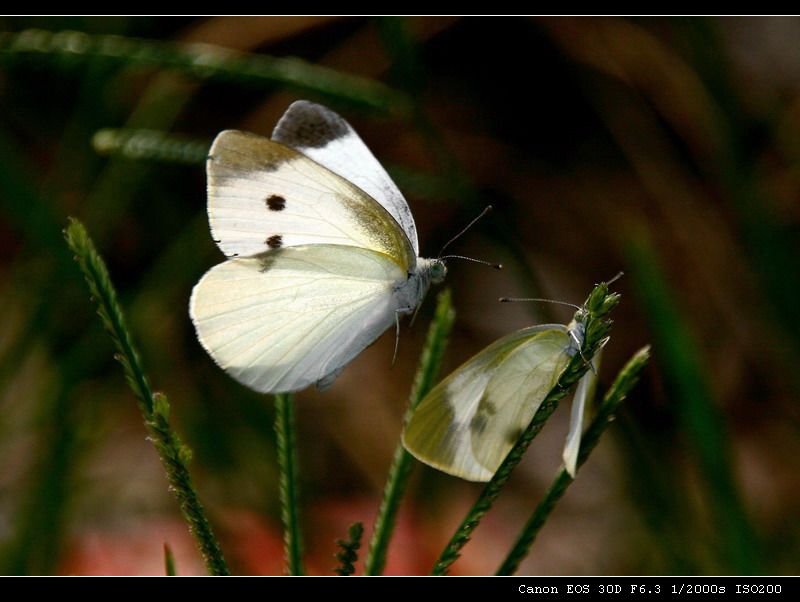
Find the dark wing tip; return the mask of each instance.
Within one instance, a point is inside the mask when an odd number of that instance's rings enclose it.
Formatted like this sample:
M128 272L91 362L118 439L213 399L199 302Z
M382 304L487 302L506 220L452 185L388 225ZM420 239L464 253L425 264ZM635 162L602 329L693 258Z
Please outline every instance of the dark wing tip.
M273 131L272 139L298 150L306 148L322 148L332 141L350 134L352 129L344 118L335 112L321 105L307 101L302 100L292 103L281 118Z

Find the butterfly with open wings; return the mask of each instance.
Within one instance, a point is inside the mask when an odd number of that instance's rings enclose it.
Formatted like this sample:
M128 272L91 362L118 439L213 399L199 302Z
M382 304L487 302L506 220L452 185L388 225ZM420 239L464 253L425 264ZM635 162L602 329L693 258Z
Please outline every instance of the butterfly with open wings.
M447 271L442 259L420 259L415 223L403 195L350 125L334 111L306 101L293 102L275 127L271 139L239 131L225 130L214 139L207 162L209 220L214 240L229 259L209 270L193 289L189 311L201 343L215 361L239 382L261 393L294 392L316 383L321 389L331 384L347 364L404 314L412 312L424 297L431 283L442 282Z

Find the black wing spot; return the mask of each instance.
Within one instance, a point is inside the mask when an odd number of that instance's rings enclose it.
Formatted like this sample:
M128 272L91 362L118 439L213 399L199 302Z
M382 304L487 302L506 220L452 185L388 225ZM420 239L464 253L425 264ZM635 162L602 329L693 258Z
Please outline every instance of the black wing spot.
M269 248L274 249L280 248L282 245L282 235L273 235L266 239L266 243Z
M286 199L279 195L271 195L266 199L266 203L268 208L273 211L280 211L284 209L286 205Z
M486 415L480 414L476 414L472 419L469 426L471 432L478 435L482 434L488 424L488 419Z
M494 416L497 412L497 408L495 404L485 399L481 401L483 401L483 405L480 411L481 411L489 416Z
M506 437L506 441L510 444L516 444L525 431L527 429L521 428L517 428L519 429L514 429L507 432Z

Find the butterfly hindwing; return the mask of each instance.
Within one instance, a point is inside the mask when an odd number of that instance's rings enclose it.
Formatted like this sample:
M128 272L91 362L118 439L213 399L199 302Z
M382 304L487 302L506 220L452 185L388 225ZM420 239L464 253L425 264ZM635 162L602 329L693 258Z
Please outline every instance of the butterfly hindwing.
M412 270L416 261L416 254L406 235L391 214L361 189L299 152L282 144L257 135L228 129L219 134L212 145L207 164L208 186L208 211L213 238L228 257L242 257L294 246L318 244L343 245L373 250L388 256L405 272Z
M533 394L530 399L512 387L503 387L500 376L517 379L517 386L526 385L516 375L519 360L526 358L537 360L542 356L555 351L552 345L553 341L560 341L564 351L568 341L565 327L561 325L541 325L520 330L497 341L477 354L443 380L422 400L403 431L404 446L421 461L455 476L475 481L489 481L499 465L495 458L502 454L500 461L504 458L514 441L509 445L509 425L518 423L522 416L533 404ZM549 366L542 365L541 369L548 369L548 374L543 380L549 379ZM487 450L479 449L478 445L487 446Z
M384 169L348 122L335 112L320 105L303 100L292 103L273 130L272 139L299 151L358 187L383 206L400 225L408 238L414 251L418 255L419 249L415 222L405 198Z
M350 361L395 321L394 287L407 276L396 263L380 252L348 246L332 245L307 245L276 250L245 258L231 259L210 269L193 289L190 311L200 341L217 363L240 382L258 391L274 393L297 390L314 383L327 383Z
M592 366L580 380L574 394L571 408L570 425L562 455L565 467L570 476L575 477L583 429L583 423L587 404L594 396L597 385L597 372L599 368L602 353L601 349L595 355L592 361Z

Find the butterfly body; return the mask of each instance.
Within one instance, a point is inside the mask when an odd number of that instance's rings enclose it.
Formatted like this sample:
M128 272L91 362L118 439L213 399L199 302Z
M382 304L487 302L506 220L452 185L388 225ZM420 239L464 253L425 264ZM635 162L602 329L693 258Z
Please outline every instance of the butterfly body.
M431 284L440 284L446 276L446 267L442 261L438 259L417 258L417 264L413 272L409 273L405 280L397 283L394 289L399 313L410 313L424 298Z
M396 186L350 126L338 114L318 105L302 101L293 104L279 121L271 139L235 130L222 131L213 142L208 159L208 213L213 238L229 259L208 271L193 289L189 310L201 343L217 363L240 382L262 393L292 392L314 384L327 387L356 355L421 302L431 283L443 280L446 271L441 260L420 259L415 225L408 206Z

